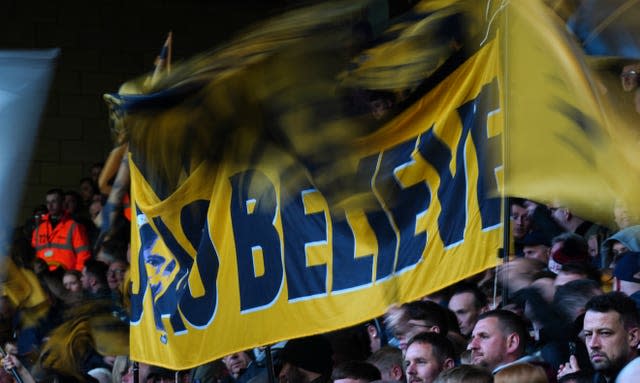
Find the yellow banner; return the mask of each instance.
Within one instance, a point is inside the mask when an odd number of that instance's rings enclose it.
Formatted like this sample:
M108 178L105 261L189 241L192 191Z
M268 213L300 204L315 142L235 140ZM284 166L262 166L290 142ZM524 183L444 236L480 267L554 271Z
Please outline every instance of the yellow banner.
M134 160L130 161L135 217L131 247L132 303L131 356L134 360L177 369L190 368L233 352L296 337L333 330L358 323L383 314L391 303L411 301L495 265L502 235L500 198L493 198L501 182L501 146L502 122L498 46L491 41L445 80L381 130L364 140L357 173L370 181L367 189L379 206L369 210L350 209L338 218L330 212L323 196L309 184L290 195L273 167L259 165L248 168L236 163L211 168L201 164L170 197L161 200L145 180Z

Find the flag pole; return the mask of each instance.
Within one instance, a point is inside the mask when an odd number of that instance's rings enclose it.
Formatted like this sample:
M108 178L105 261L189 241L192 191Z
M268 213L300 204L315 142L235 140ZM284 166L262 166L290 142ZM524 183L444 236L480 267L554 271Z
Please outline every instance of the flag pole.
M505 266L509 263L511 232L510 228L511 208L511 199L507 195L506 186L509 175L509 150L508 143L510 142L508 138L509 132L509 68L508 61L509 57L508 52L508 10L501 7L500 12L503 13L499 16L503 19L503 30L499 30L501 44L502 60L503 94L503 113L504 113L502 138L503 136L503 186L502 184L503 234L502 265ZM502 307L508 301L508 273L504 272L502 277L501 284L502 289L501 298ZM504 266L503 270L508 270Z
M136 360L135 362L134 360L132 369L133 373L133 383L139 383L139 364Z
M14 380L18 383L23 383L23 381L21 377L17 371L16 367L14 367L8 370L11 374ZM7 357L7 354L2 346L0 346L0 356L3 358Z
M275 383L275 376L273 359L271 345L267 345L265 350L266 354L267 369L268 375L268 382L271 383Z

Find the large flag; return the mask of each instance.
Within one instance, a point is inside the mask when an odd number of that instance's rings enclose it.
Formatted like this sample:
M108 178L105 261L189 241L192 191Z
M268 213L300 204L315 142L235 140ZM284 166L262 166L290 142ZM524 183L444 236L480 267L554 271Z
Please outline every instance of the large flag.
M614 206L617 202L640 217L640 163L638 159L640 115L633 108L633 93L623 93L619 77L626 59L594 57L586 54L585 48L594 50L592 43L599 41L597 53L625 53L612 43L627 39L631 31L639 32L626 15L634 15L640 12L640 3L633 1L598 2L603 6L597 6L591 1L583 1L577 11L565 15L583 36L583 42L568 32L564 20L541 1L510 1L500 19L504 30L505 106L506 193L569 208L579 216L606 224L612 222ZM606 29L617 31L620 24L626 33L605 33ZM603 12L611 7L618 9L609 13ZM626 47L631 52L635 51L632 44ZM599 23L592 22L601 16ZM593 11L585 14L585 8Z
M369 50L359 51L366 43L344 36L371 32L362 7L374 7L376 2L341 2L310 8L261 25L225 47L190 61L153 85L135 81L125 85L112 106L131 136L130 163L136 217L132 238L132 299L131 354L134 359L173 368L188 368L238 350L351 325L383 313L390 303L413 300L494 265L502 231L499 196L503 177L509 194L567 206L585 217L605 221L617 198L628 205L636 201L638 171L629 116L608 100L618 93L604 75L597 75L591 68L608 64L590 59L564 25L576 7L550 9L548 1L514 1L499 4L449 0L424 1L416 5L411 14L394 22ZM352 102L352 116L339 109L346 99ZM358 114L364 104L374 117Z
M284 147L269 147L270 156L241 159L226 151L219 160L185 164L174 191L168 194L154 187L154 180L147 179L149 164L132 142L130 158L132 193L136 215L132 236L131 358L140 361L182 370L241 350L282 340L346 327L380 315L393 303L413 300L495 265L502 232L499 198L493 196L500 182L502 121L499 74L499 45L491 40L436 86L382 128L360 138L344 163L355 163L352 176L357 182L357 194L368 203L330 203L316 186L313 169L308 169L306 178L293 177L307 165ZM175 91L162 93L163 111L151 113L159 105L140 95L120 95L117 106L132 130L144 125L143 119L152 119L159 132L180 131L185 112L193 104ZM240 144L260 146L260 136L226 135L224 145L235 148ZM215 93L219 88L206 88Z

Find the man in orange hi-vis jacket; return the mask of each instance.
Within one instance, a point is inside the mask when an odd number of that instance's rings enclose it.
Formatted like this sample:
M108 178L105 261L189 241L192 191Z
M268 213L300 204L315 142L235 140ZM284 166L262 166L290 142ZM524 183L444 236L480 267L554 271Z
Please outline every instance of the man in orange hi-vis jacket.
M91 256L88 238L84 227L65 213L62 208L63 191L59 189L52 189L46 193L46 203L48 210L48 214L44 215L32 235L32 245L35 249L36 256L46 261L51 271L59 267L81 271L86 260Z

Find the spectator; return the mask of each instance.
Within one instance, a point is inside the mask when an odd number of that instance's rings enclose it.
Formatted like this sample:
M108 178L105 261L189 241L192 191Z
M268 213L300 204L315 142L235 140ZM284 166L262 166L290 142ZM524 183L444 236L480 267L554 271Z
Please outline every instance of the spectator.
M600 286L601 284L601 279L602 275L599 269L589 263L571 261L562 265L554 282L554 286L561 286L572 281L584 279L592 280Z
M621 230L631 226L640 224L640 217L625 206L624 202L618 199L615 203L614 208L614 219L617 226L619 230Z
M90 177L85 177L80 180L79 185L79 192L83 208L87 209L91 203L93 195L97 194L99 193L97 185Z
M524 321L516 314L512 312L504 310L493 310L483 313L480 317L473 330L471 340L468 347L472 352L472 363L490 369L495 373L499 369L507 364L515 362L524 357L527 341L529 336Z
M382 380L388 382L405 382L403 354L401 350L397 348L389 346L385 346L376 351L368 358L368 362L374 365L380 372Z
M84 228L63 211L62 202L63 192L59 189L50 189L46 195L48 213L42 217L42 221L33 232L31 245L35 248L37 257L46 261L51 271L59 267L81 271L86 260L90 258L89 242Z
M283 350L282 355L283 366L279 373L279 379L280 383L324 383L329 382L333 365L332 359L333 351L329 342L326 338L320 335L315 335L307 337L295 339L288 341Z
M569 209L560 207L561 208L550 208L552 217L565 231L579 235L587 242L588 253L592 259L597 260L599 252L600 243L611 234L609 230L602 226L593 223L576 216Z
M447 335L448 329L446 309L433 301L415 301L404 304L389 311L386 319L389 325L393 330L401 350L406 351L408 340L413 336L421 332L436 332Z
M493 380L496 383L520 383L524 382L531 383L548 383L547 375L543 368L529 363L515 363L504 368L496 373Z
M552 239L551 255L548 264L549 270L557 274L559 273L563 265L570 262L581 263L585 263L586 264L591 262L588 245L584 238L574 233L564 233Z
M640 310L640 252L626 252L620 257L616 263L613 274L615 279L614 284L614 290L621 292L632 298Z
M603 254L606 259L606 265L612 267L613 267L617 258L624 253L628 251L640 252L640 225L631 226L621 230L608 238L603 242L602 249Z
M63 276L63 284L64 288L70 292L76 293L82 291L82 285L81 278L82 274L76 270L66 270Z
M367 362L353 360L345 362L335 367L332 373L331 378L334 383L369 383L381 379L380 371L373 365Z
M453 345L445 336L438 333L430 332L424 332L415 336L409 341L405 355L405 361L407 381L411 383L432 383L441 372L455 367L455 355Z
M81 279L83 288L90 298L103 298L110 297L111 293L109 289L106 274L107 274L108 266L102 262L91 259L86 262L83 269Z
M123 260L114 260L108 267L107 275L107 279L108 285L110 290L119 294L123 286L126 272L128 268L128 264Z
M594 382L606 381L613 382L621 369L637 356L637 348L640 341L640 335L638 313L634 301L619 291L593 297L587 304L584 319L583 332L591 363L595 371ZM575 357L572 356L568 362L561 366L558 372L558 377L577 371L581 369Z
M536 231L532 231L525 236L522 240L523 250L523 254L525 258L534 259L543 262L544 264L548 264L550 253L550 242L549 238L546 238L543 233Z
M498 371L494 376L494 383L520 383L524 382L531 383L548 383L547 375L542 367L527 363L515 363L517 364L512 364Z
M531 228L531 223L530 219L529 212L525 204L525 200L518 198L511 198L511 222L512 232L514 239L518 242L524 238Z
M487 310L487 299L485 295L477 286L470 284L460 284L455 287L452 295L449 301L448 307L456 316L459 326L461 334L466 338L470 337L472 331L481 313Z
M229 383L243 383L247 382L261 372L261 368L254 363L249 352L243 351L225 356L222 360L226 367L230 375L222 381Z

